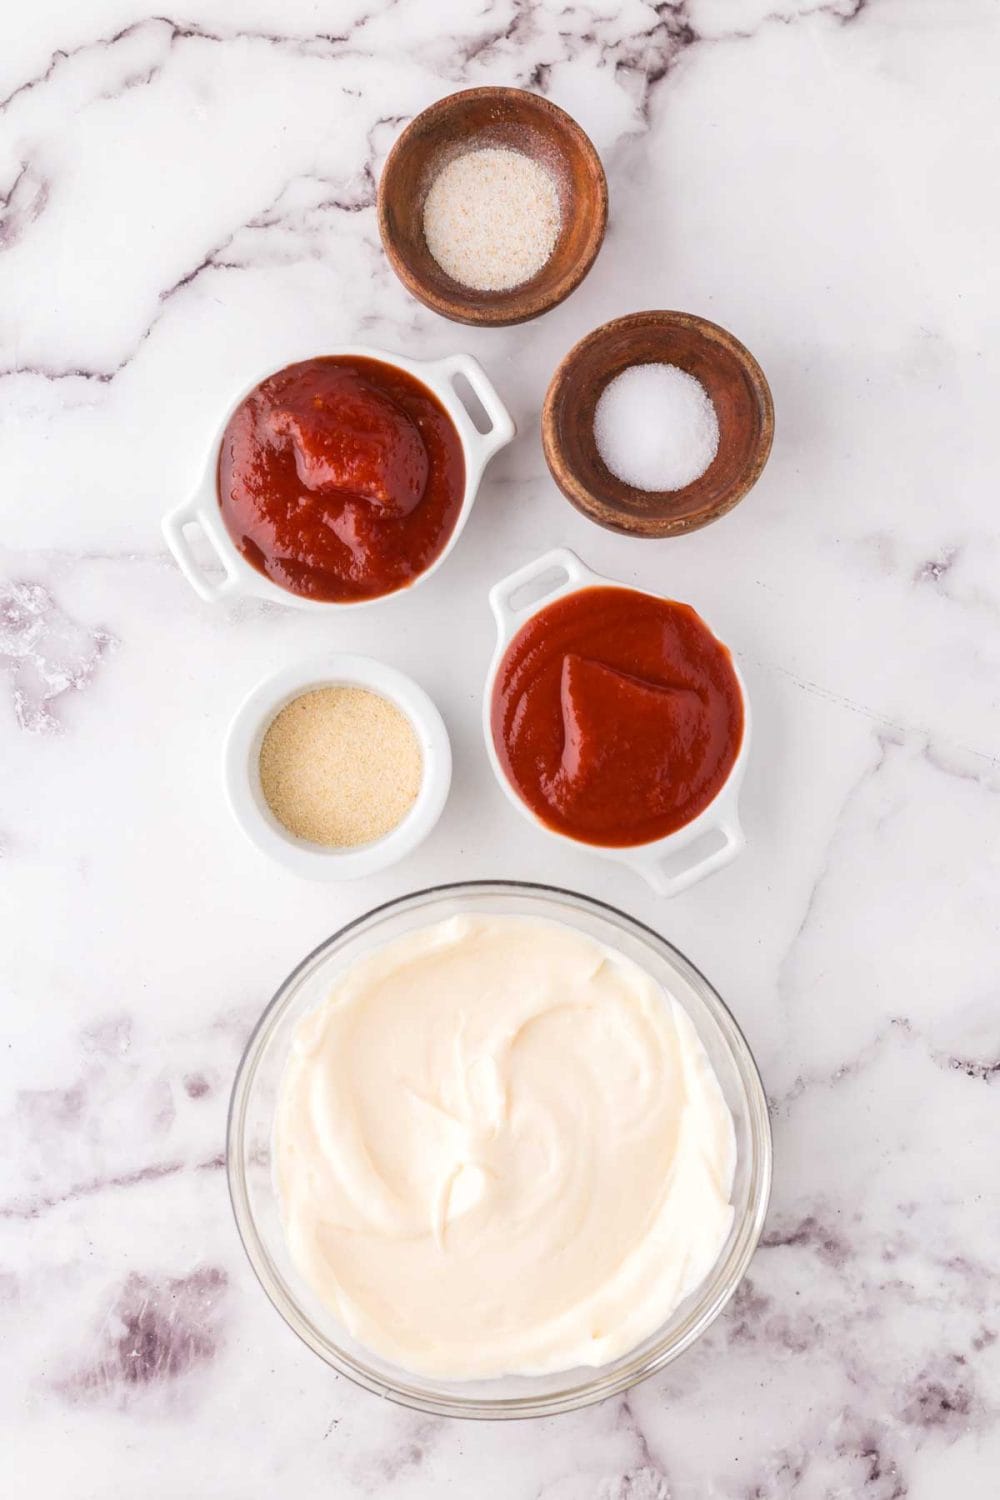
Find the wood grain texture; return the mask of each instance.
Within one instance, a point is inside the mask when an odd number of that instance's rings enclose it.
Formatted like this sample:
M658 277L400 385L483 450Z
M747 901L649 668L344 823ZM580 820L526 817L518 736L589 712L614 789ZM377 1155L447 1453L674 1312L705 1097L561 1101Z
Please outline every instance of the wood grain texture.
M770 454L774 425L773 404L766 377L749 351L728 331L694 314L659 310L634 313L598 327L575 346L558 367L547 391L542 416L542 437L546 460L558 486L575 507L603 527L650 539L678 535L701 528L730 511L756 483ZM672 363L697 378L711 397L718 416L720 439L716 457L700 479L676 491L648 492L629 485L612 474L601 459L594 435L594 410L603 391L613 378L632 365L653 362Z
M390 150L378 186L377 205L380 236L391 266L411 294L440 315L461 323L498 326L528 321L560 303L579 285L591 267L603 242L608 210L607 184L601 161L590 139L570 116L544 98L517 88L487 87L461 91L439 100L412 120ZM516 288L502 291L479 291L463 286L445 272L428 251L423 230L423 207L432 181L451 160L470 151L489 147L522 151L537 160L554 177L560 201L561 227L553 253L537 274Z

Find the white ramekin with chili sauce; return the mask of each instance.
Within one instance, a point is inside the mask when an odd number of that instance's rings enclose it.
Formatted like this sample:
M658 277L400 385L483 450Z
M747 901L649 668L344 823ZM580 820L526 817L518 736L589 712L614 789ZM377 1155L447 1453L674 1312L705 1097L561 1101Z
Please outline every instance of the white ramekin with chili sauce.
M163 519L163 532L180 569L201 598L214 604L249 596L306 609L360 608L389 598L429 578L452 550L467 520L487 462L514 437L515 425L478 361L462 353L434 361L417 361L360 346L349 346L266 373L234 400L210 449L203 477L193 495ZM466 380L490 426L478 431L455 382ZM191 531L200 529L215 557L215 568L203 565L191 544Z

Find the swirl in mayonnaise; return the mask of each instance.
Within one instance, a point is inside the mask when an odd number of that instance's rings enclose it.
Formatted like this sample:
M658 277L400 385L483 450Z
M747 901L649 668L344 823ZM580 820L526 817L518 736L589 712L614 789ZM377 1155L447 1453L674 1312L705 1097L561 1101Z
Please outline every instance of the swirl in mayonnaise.
M401 1368L448 1379L540 1374L610 1362L642 1343L708 1274L728 1237L733 1215L730 1199L736 1156L733 1122L711 1065L686 1011L634 962L569 926L524 917L461 916L409 933L356 963L339 979L327 1001L298 1025L281 1085L275 1124L275 1176L290 1254L300 1273L352 1336Z

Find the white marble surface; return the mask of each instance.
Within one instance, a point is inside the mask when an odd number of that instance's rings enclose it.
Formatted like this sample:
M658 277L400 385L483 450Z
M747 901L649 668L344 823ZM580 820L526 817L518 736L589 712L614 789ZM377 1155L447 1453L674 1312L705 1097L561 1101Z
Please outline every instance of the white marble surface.
M1000 1357L997 1260L1000 564L996 494L1000 326L996 272L1000 10L994 0L732 0L563 5L559 0L190 0L172 19L150 19L133 0L39 0L0 19L0 664L3 1011L0 1242L4 1491L13 1497L259 1497L520 1500L992 1499L1000 1465ZM498 1427L430 1420L381 1403L334 1376L288 1332L254 1283L231 1225L221 1158L228 1086L247 1032L276 984L306 950L352 915L392 895L446 878L528 876L603 895L658 926L708 971L747 1029L773 1100L777 1175L766 1237L737 1300L698 1349L628 1398L558 1420ZM750 848L738 865L667 905L627 874L545 842L515 815L492 781L478 735L479 693L492 642L484 591L494 577L561 541L607 572L691 599L736 647L755 701L756 741L744 801ZM480 357L515 410L521 437L496 463L456 552L433 582L394 608L341 623L256 604L221 612L198 603L163 550L158 521L198 474L217 414L250 372L353 338L420 355L466 348ZM596 140L610 175L612 224L596 269L571 301L528 328L466 332L415 305L387 270L376 234L372 187L399 124L443 92L478 82L528 84L569 108ZM754 494L725 522L679 542L635 543L597 531L563 503L544 471L536 417L549 374L571 343L603 319L648 305L695 309L733 328L770 375L779 420L772 461ZM220 796L219 742L243 692L279 663L326 646L369 650L417 676L443 707L457 751L454 793L436 835L405 866L349 890L302 884L245 844Z

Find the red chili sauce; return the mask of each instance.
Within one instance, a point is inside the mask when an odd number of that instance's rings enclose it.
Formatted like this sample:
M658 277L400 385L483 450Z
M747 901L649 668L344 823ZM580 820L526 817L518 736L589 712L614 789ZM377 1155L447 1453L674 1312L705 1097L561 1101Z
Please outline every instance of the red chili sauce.
M360 357L319 357L289 366L261 382L237 408L223 435L218 468L218 491L224 523L244 558L275 583L296 594L323 601L348 602L379 597L404 587L435 562L455 528L463 500L466 469L458 430L438 400L412 375L381 361Z
M588 844L619 847L649 843L681 828L702 812L720 791L738 755L744 732L744 703L729 653L689 606L624 588L594 587L579 590L538 611L517 633L500 662L491 704L492 737L500 764L514 789L537 817L553 830Z

